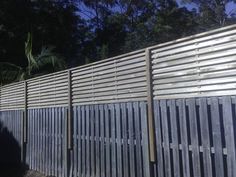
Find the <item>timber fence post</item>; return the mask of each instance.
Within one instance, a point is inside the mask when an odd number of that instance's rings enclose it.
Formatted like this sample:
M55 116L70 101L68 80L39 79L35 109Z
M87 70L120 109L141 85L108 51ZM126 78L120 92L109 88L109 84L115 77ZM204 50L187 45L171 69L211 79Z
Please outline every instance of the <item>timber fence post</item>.
M148 122L148 128L149 146L149 150L150 160L151 162L155 162L156 161L155 154L155 138L154 121L153 104L153 92L152 75L152 69L151 58L150 49L148 48L147 47L145 51L146 61L146 68L147 86L147 96L148 114L147 120Z
M66 129L65 134L66 132L65 139L66 137L65 142L66 143L65 150L65 167L66 175L69 176L71 172L71 166L70 162L72 153L73 143L73 115L72 98L72 85L71 70L68 70L68 103L66 111Z
M27 131L28 127L27 125L28 113L28 109L27 100L28 94L27 96L28 92L27 81L24 81L24 109L22 117L22 142L21 155L21 159L24 164L26 161L26 146L28 138L27 135L28 129Z
M71 72L72 71L68 70L68 149L72 149L73 145L73 136L72 138L73 132L73 128L72 130L73 124L73 114L72 99L72 83Z

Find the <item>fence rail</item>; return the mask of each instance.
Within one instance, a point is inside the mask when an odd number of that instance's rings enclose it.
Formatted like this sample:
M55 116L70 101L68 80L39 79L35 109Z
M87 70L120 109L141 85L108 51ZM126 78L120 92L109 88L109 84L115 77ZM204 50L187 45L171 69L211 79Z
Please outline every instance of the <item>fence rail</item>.
M30 168L51 175L62 177L73 176L100 177L126 177L130 176L147 177L183 177L214 177L232 177L236 176L236 114L235 110L236 80L236 25L227 27L162 44L79 67L55 73L0 87L0 119L10 131L15 131L14 136L21 145L23 158Z

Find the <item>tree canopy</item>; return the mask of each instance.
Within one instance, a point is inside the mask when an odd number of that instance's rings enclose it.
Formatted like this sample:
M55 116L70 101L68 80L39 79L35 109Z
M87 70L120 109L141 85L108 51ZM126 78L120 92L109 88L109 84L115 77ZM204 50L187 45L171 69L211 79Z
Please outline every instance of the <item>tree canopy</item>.
M24 45L28 33L32 33L34 44L32 50L33 55L41 52L45 46L53 46L56 53L64 58L67 67L77 66L82 64L99 60L159 43L198 33L200 32L234 23L236 20L235 10L227 12L227 5L234 3L235 0L143 0L49 0L0 0L0 62L6 62L14 64L20 67L28 67L27 57L25 54ZM193 10L189 10L188 6L192 6Z

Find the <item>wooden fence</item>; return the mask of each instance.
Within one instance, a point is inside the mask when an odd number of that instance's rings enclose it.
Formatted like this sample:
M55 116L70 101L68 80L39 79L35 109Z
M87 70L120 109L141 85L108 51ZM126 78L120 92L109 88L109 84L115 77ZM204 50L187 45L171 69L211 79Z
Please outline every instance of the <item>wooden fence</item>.
M78 177L126 177L130 176L147 177L183 177L215 177L232 177L236 176L236 111L235 103L236 85L236 25L223 28L151 47L87 65L35 78L25 81L4 86L0 88L0 119L3 123L13 134L22 148L22 160L29 165L30 169L38 170L48 175L63 177L71 176Z
M26 149L27 149L26 156L26 164L28 164L30 169L36 170L48 175L57 176L66 176L66 167L65 163L66 153L65 155L66 143L65 141L66 131L65 127L66 123L66 119L65 115L66 113L65 108L44 108L42 109L30 109L28 113L28 141Z
M117 177L121 176L126 177L132 176L143 177L150 176L148 150L147 130L146 107L146 103L142 102L136 102L132 103L122 103L99 105L81 106L75 107L74 112L75 116L74 123L74 146L71 158L73 176L93 176L99 177L110 176Z
M177 177L190 177L188 176L197 177L232 177L236 175L236 148L235 144L236 132L236 97L225 96L221 97L202 98L198 99L195 98L189 99L165 100L155 101L154 109L155 111L156 139L157 144L156 148L158 162L155 166L155 172L156 176Z
M2 124L2 128L7 128L12 134L19 145L22 145L22 126L23 128L22 124L23 112L19 110L14 110L16 111L1 111L0 114L0 123Z

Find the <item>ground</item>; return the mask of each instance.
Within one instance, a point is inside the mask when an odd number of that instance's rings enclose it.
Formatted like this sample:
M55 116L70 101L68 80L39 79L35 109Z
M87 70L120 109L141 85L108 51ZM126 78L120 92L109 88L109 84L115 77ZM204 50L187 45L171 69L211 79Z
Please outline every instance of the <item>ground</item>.
M30 170L29 172L28 170L24 176L25 177L47 177L35 171Z

